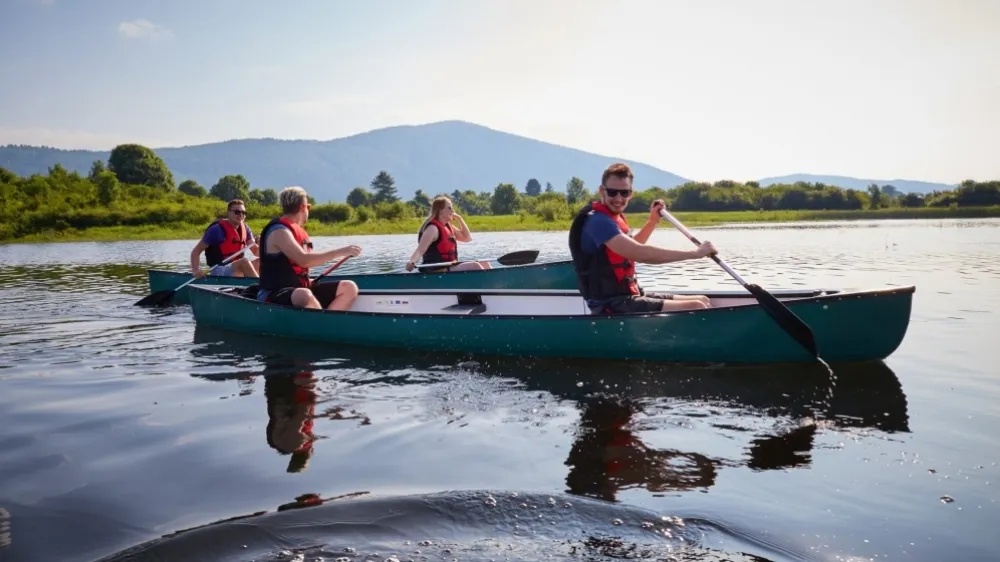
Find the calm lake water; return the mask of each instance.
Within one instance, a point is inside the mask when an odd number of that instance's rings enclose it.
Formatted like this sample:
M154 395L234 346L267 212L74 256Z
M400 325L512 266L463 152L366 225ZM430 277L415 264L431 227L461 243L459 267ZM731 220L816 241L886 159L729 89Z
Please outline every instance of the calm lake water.
M201 526L122 560L502 560L647 558L661 560L996 560L1000 555L1000 381L998 377L1000 314L1000 220L924 220L739 226L698 230L742 276L767 288L917 286L910 330L898 351L883 363L839 367L832 400L828 375L820 368L735 367L466 357L267 340L196 328L188 306L154 311L132 305L147 293L145 269L184 267L193 241L0 245L0 560L93 561L158 537ZM398 271L413 248L414 236L318 237L317 247L359 243L365 252L337 272ZM564 232L548 233L476 233L461 255L484 258L519 249L538 248L544 261L568 258ZM709 259L694 263L639 268L646 288L732 288L736 284ZM686 249L691 243L665 225L651 242Z

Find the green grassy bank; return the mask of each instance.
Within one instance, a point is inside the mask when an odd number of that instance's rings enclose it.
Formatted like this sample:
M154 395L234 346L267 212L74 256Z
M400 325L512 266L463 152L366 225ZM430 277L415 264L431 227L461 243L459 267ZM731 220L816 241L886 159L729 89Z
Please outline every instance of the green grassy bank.
M687 226L694 227L738 223L847 220L977 218L1000 217L1000 206L985 207L939 207L891 208L872 210L800 210L701 212L678 212L672 213ZM175 223L169 224L130 226L98 227L83 229L50 230L6 241L12 243L150 240L195 240L200 236L206 224ZM423 218L407 218L399 220L371 220L364 222L343 222L325 223L313 220L306 226L312 236L397 234L415 234ZM569 217L546 221L535 215L488 216L465 216L466 221L473 232L528 231L553 231L568 230L570 223ZM644 213L628 214L628 219L633 228L641 226L648 215ZM259 232L269 219L257 218L248 221L255 232Z

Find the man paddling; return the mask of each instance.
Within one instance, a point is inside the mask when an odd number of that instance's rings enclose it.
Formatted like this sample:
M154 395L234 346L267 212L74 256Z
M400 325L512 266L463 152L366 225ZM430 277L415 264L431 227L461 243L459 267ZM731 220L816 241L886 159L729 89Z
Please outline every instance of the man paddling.
M192 275L199 280L207 275L215 276L258 277L256 259L252 263L249 257L245 256L233 262L214 269L207 273L200 270L200 254L204 252L208 266L213 267L248 246L253 245L250 251L255 255L259 255L251 228L245 223L246 209L243 200L233 199L227 205L227 217L214 222L207 227L199 241L192 250L190 255Z
M580 290L593 314L645 313L701 309L710 307L709 298L701 295L674 295L666 293L646 293L639 287L635 270L635 263L661 264L706 257L716 251L711 242L705 241L696 250L678 251L645 244L659 222L659 211L665 205L661 199L651 203L649 220L633 238L623 213L632 195L633 173L629 166L623 163L615 163L605 170L598 193L600 200L587 204L574 218L569 234L569 244Z
M284 215L270 221L261 232L260 245L261 272L257 297L261 301L277 304L316 309L347 311L357 297L359 290L354 281L346 280L314 284L309 276L309 268L323 264L337 257L361 255L361 248L353 245L317 253L312 253L313 243L303 227L308 220L310 206L306 191L300 187L287 187L280 192L279 201Z

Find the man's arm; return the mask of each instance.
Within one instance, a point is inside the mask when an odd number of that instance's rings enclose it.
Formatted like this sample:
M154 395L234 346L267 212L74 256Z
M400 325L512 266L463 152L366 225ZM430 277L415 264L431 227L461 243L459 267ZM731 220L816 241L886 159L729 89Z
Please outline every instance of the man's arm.
M607 247L616 253L637 263L661 264L705 257L710 253L716 251L710 242L705 242L697 249L686 251L671 250L650 245L642 244L623 234L619 234L606 242Z
M190 262L192 274L197 274L200 269L200 256L208 247L204 240L199 240L199 241L192 250L190 254Z
M220 226L216 223L209 227L204 234L201 239L192 250L190 257L192 274L197 275L200 269L200 256L209 246L219 244L224 240L225 235Z
M660 219L659 210L664 207L664 202L661 200L656 200L651 204L650 211L650 215L647 221L639 232L633 237L639 244L645 244L652 233L656 228Z
M271 232L268 237L269 246L273 246L291 260L300 266L309 268L323 264L337 257L344 256L357 256L362 252L358 246L348 246L341 248L337 248L323 252L308 253L304 251L294 238L288 229L279 229Z
M635 241L640 244L645 244L658 224L658 220L650 219L644 225L638 233L634 237Z
M249 251L256 256L260 256L259 246L254 236L252 231L248 225L246 225L247 237L247 243L251 246Z

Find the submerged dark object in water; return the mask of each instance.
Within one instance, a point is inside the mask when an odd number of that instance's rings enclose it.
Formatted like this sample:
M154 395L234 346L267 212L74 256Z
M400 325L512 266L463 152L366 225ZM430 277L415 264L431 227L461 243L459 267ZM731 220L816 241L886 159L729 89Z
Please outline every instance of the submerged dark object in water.
M329 559L370 560L450 559L473 560L504 559L508 560L569 559L596 557L658 559L674 556L676 560L693 559L766 560L757 556L714 552L701 544L707 533L731 534L720 527L701 520L685 520L619 504L560 494L528 494L506 491L463 491L398 497L375 497L331 501L310 497L294 505L285 505L276 512L238 517L174 533L104 558L101 562L161 560L207 561L264 560L280 561Z

